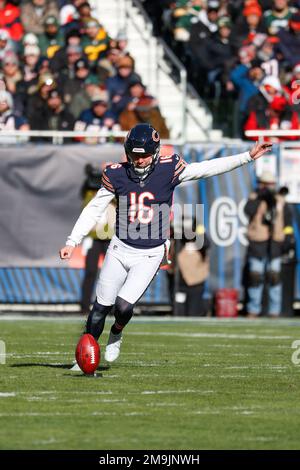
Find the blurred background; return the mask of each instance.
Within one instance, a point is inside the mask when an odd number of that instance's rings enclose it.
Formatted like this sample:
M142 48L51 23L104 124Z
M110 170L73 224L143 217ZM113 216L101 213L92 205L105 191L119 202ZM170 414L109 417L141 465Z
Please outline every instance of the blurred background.
M175 204L204 205L202 222L195 221L195 212L192 208L185 224L206 239L203 248L194 256L193 240L178 240L175 236L183 221L174 219L170 258L171 264L160 271L136 309L136 313L207 316L268 315L290 316L298 314L300 295L300 178L299 174L300 146L300 2L289 0L160 0L0 0L0 311L69 312L85 313L93 296L94 282L112 233L113 218L107 217L83 243L67 266L59 260L58 254L81 210L100 186L101 174L106 164L124 159L123 140L130 128L139 122L148 122L159 131L162 141L162 154L181 153L188 163L235 154L249 149L256 139L265 139L274 143L272 152L257 162L221 176L184 184L175 193ZM252 257L265 261L260 267L252 268Z

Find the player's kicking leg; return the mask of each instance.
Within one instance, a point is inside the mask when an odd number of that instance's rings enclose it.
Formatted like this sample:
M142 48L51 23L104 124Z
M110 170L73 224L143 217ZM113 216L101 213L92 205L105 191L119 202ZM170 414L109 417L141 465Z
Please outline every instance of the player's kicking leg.
M104 329L106 318L114 305L117 294L121 287L123 285L127 275L127 271L119 260L110 249L109 251L108 249L100 274L97 284L96 293L97 294L96 299L87 319L85 333L91 334L96 340L98 340ZM70 369L73 371L81 371L77 363Z
M122 340L122 332L125 327L133 316L133 307L146 290L154 277L158 270L164 255L164 245L155 249L143 250L140 254L138 250L128 250L126 257L129 269L125 282L119 292L115 304L115 322L112 326L109 337L105 353L105 360L108 362L113 362L119 357Z

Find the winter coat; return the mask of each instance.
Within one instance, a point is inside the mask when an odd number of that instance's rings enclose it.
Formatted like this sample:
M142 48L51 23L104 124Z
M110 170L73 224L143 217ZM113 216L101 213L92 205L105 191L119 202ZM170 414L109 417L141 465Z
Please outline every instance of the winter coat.
M16 6L8 2L0 11L0 29L4 29L8 31L12 40L15 41L20 41L23 36L23 27L21 23L20 16L20 9Z
M28 32L33 33L38 35L44 33L44 24L45 20L48 16L52 15L58 18L59 14L56 1L54 0L49 0L46 4L41 15L38 14L35 6L31 2L25 3L21 5L21 19L26 33Z

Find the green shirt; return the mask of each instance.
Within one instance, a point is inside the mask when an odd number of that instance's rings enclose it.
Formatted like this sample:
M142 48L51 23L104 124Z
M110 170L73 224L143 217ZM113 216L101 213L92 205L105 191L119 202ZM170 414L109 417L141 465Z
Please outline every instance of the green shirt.
M276 14L276 12L272 10L268 10L264 13L264 17L266 25L268 29L269 34L277 34L280 29L288 29L288 24L289 20L293 14L297 11L296 9L292 7L287 9L286 13L282 16L278 14Z
M63 34L59 31L56 35L56 36L50 38L50 37L45 34L39 35L38 39L39 41L39 45L41 52L41 56L46 56L50 59L54 56L57 51L64 45L64 38Z

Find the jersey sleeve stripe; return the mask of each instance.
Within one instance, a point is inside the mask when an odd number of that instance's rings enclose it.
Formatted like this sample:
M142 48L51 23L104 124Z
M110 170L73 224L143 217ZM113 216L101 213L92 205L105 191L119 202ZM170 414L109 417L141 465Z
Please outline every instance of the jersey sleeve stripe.
M181 165L176 169L175 168L174 177L175 177L179 174L185 169L186 165L183 164Z
M113 193L115 193L115 191L112 187L107 185L106 183L102 182L103 187L109 191Z
M114 191L114 189L112 185L107 183L108 182L104 181L102 182L104 186L112 191Z
M178 167L179 169L179 166L183 164L185 167L187 164L183 159L181 156L180 159L178 163L177 163L175 167L175 172Z
M105 188L112 192L116 192L115 191L112 184L111 183L108 177L104 174L103 173L102 179L102 183Z
M102 179L108 184L112 186L112 184L109 178L106 174L103 174Z
M186 163L185 162L181 162L183 163L176 169L175 170L174 175L172 181L173 183L176 178L177 177L183 172L186 166Z

